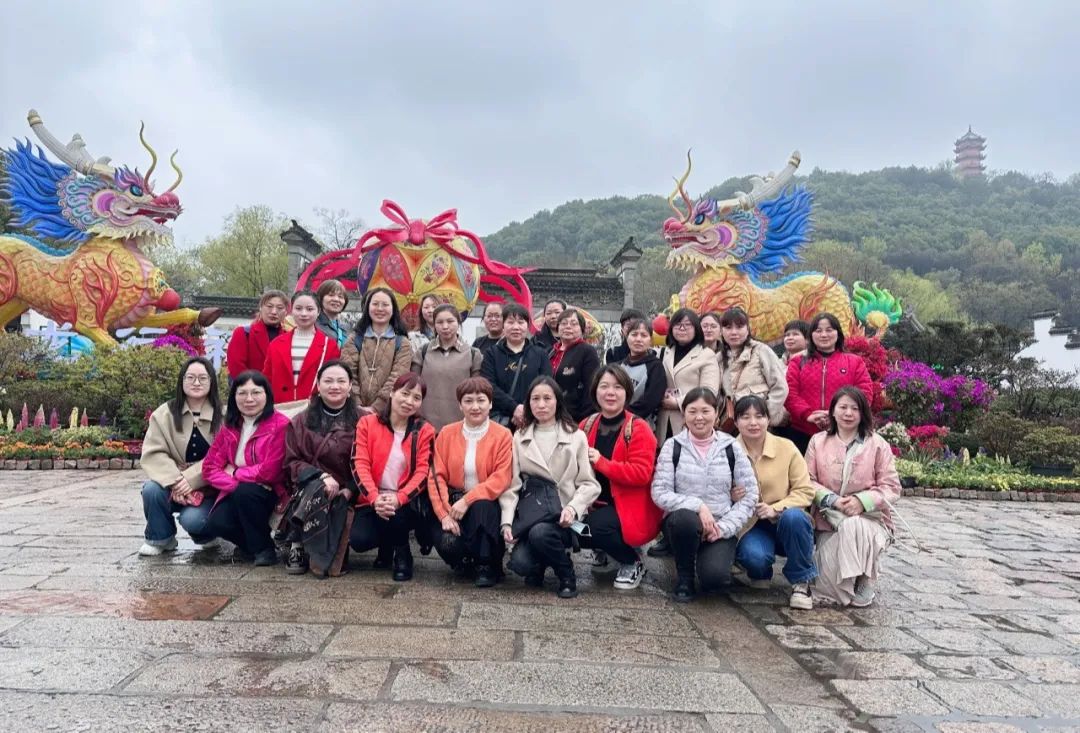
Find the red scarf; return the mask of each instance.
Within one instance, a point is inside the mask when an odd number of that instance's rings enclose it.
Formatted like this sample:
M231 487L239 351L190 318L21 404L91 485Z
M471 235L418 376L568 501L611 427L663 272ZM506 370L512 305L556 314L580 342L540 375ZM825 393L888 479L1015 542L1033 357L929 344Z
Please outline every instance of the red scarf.
M579 339L566 346L561 340L560 340L552 350L551 359L553 374L557 372L565 354L569 349L580 343L583 343L583 339Z

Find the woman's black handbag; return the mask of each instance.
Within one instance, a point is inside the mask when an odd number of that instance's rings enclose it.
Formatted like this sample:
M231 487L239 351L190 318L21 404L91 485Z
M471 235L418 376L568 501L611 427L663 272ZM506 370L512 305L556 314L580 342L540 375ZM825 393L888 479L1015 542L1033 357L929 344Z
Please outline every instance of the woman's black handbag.
M511 532L514 537L523 537L535 525L542 522L557 522L563 509L556 483L548 479L531 475L521 474L522 484L514 520L511 526Z

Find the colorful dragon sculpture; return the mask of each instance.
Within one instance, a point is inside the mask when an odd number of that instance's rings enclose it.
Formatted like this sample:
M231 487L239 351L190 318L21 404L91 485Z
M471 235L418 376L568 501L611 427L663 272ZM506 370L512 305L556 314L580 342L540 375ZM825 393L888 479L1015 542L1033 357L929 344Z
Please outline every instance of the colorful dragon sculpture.
M158 157L140 132L140 140L152 157L147 174L111 165L108 158L92 159L78 134L65 146L48 132L36 110L29 111L28 122L41 143L63 163L59 165L49 161L39 146L35 155L29 141L17 142L14 150L0 151L5 177L0 186L0 197L12 210L11 224L27 233L0 234L0 327L31 308L103 346L116 344L110 332L122 327L160 327L196 323L207 326L221 314L220 309L180 309L180 297L141 250L145 244L172 244L172 233L166 225L182 212L175 190L183 176L172 155L170 161L178 180L162 194L155 194L151 177Z
M742 307L750 316L754 337L769 343L781 340L785 323L795 319L807 320L818 312L827 311L836 315L849 333L861 330L846 289L839 281L825 273L798 272L770 282L759 281L760 276L778 273L795 260L810 237L812 194L801 186L787 188L802 158L795 151L780 174L752 178L752 190L724 200L703 197L694 202L684 188L693 166L688 152L688 166L667 201L677 216L665 220L662 233L672 249L667 258L667 267L692 270L693 274L672 302L672 308L689 307L700 313ZM878 298L870 291L859 314L863 321L874 325L880 333L899 318L899 308L892 296L878 289L886 297ZM896 309L878 310L887 300L896 305ZM686 206L684 213L674 201L678 195Z
M411 329L418 328L420 302L426 295L435 295L440 301L453 304L461 312L469 312L478 300L486 302L505 299L503 295L492 292L483 286L496 286L527 309L531 309L531 294L523 275L529 268L515 268L490 259L481 240L471 232L458 227L456 209L447 210L430 220L410 219L397 203L385 199L380 210L394 224L387 228L369 230L362 235L353 249L325 253L311 263L299 278L296 289L314 289L326 279L338 279L347 290L363 294L373 287L387 287L394 292L403 317Z

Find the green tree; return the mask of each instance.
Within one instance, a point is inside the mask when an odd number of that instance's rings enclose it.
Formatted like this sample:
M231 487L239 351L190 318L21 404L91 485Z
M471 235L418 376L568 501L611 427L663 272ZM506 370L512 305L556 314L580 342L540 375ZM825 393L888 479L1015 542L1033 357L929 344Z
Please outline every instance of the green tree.
M279 235L287 226L286 218L261 204L243 208L239 208L226 218L223 233L210 239L198 248L198 260L202 269L206 291L217 294L237 296L258 296L268 289L285 289L287 279L287 255L286 246Z

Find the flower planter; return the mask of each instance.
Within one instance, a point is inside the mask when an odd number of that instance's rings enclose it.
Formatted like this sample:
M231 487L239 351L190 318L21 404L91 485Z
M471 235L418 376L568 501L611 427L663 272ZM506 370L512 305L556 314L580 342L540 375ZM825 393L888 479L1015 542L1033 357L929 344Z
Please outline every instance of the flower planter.
M141 456L141 452L143 441L139 439L137 440L125 440L121 441L128 453L133 458L138 458Z

